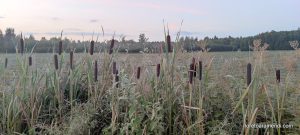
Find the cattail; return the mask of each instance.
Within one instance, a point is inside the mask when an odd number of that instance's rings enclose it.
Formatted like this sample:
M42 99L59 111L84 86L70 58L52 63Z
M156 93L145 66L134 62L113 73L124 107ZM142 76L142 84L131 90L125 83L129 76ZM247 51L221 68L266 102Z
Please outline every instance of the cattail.
M114 43L115 42L114 39L112 39L109 51L109 54L112 54L113 53Z
M156 76L159 77L160 75L160 64L157 64L156 69L156 74L157 72Z
M137 72L137 79L140 79L140 75L141 69L142 68L138 67Z
M70 51L70 68L72 71L73 67L73 51Z
M94 41L92 40L90 44L90 55L93 55L94 51Z
M24 41L22 36L22 32L21 34L20 45L20 52L23 56L24 50Z
M58 70L58 57L56 53L54 56L54 61L55 69Z
M33 57L29 56L29 66L32 66L32 58Z
M58 53L60 56L62 53L62 41L60 39L59 44L58 50L59 48Z
M194 72L193 74L194 70L194 64L192 64L194 63L190 64L189 77L189 83L192 84L193 82Z
M247 86L249 86L251 82L251 65L249 62L247 65Z
M116 70L115 79L117 89L119 86L119 79L118 70Z
M113 62L113 74L117 74L116 71L117 71L116 66L116 62Z
M280 70L276 70L276 79L279 84L280 82Z
M5 58L5 68L7 68L8 62L8 58Z
M193 56L192 61L192 63L194 67L192 68L194 69L193 72L194 70L193 76L196 77L196 67L195 58Z
M168 52L172 52L171 43L171 39L170 35L167 35L167 46Z
M97 61L95 59L94 66L94 80L95 82L99 80L97 78L98 76L98 68Z
M199 80L202 80L202 61L199 61Z

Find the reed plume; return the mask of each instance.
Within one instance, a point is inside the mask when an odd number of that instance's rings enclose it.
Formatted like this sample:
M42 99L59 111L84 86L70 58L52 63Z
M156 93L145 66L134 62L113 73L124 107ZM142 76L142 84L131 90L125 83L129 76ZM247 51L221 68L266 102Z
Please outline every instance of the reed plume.
M94 41L92 40L90 44L90 55L93 55L94 51Z
M115 42L114 37L111 41L110 49L109 50L109 54L112 54L113 53L114 43Z
M169 34L167 36L167 46L168 52L172 52L171 43L171 38Z
M20 52L23 56L24 50L24 40L21 32L20 46Z
M7 68L8 62L8 58L5 58L5 68Z
M249 86L251 82L251 65L249 62L247 65L247 86Z
M98 80L98 68L97 61L95 59L94 66L94 81L97 82Z
M73 67L73 51L70 51L70 68L72 71Z
M29 56L29 66L32 66L32 58L33 57Z
M56 53L54 56L54 65L56 70L58 70L58 57Z
M199 80L202 80L202 61L199 61Z
M141 69L139 66L137 69L137 77L136 75L137 79L140 79L140 75Z
M156 76L159 77L160 75L160 69L161 71L160 66L160 64L157 64L156 69Z
M116 71L117 71L116 66L116 62L113 62L113 74L117 74Z
M59 41L58 54L61 55L62 53L62 40Z
M279 84L280 82L280 70L276 70L276 79Z

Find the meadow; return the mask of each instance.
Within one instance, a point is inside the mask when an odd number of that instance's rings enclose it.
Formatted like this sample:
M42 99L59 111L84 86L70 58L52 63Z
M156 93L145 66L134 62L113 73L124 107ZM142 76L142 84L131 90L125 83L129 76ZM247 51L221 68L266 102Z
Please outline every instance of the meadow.
M272 134L300 134L300 51L297 47L292 51L268 51L259 39L253 43L252 52L210 52L206 50L198 52L189 53L181 51L179 45L174 44L171 51L168 39L161 53L140 53L136 54L124 53L118 53L118 48L113 48L113 41L110 49L100 53L94 53L94 46L98 45L93 43L86 49L86 53L65 53L60 48L58 52L44 54L34 53L24 53L24 49L15 54L1 54L0 80L0 120L0 134L7 134L145 134ZM254 124L259 125L278 125L282 127L257 128L247 127ZM289 129L282 125L290 125Z

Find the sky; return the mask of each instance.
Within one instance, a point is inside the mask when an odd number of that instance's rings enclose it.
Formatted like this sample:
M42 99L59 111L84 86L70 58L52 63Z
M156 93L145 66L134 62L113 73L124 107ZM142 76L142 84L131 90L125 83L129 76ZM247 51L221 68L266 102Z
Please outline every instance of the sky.
M139 34L144 33L152 41L160 41L164 39L164 25L163 20L168 27L171 35L174 37L181 28L181 36L192 36L200 38L217 36L222 37L231 36L235 37L246 36L252 36L264 32L273 30L277 31L294 30L300 28L300 0L25 0L0 0L0 29L4 32L6 28L11 27L15 28L15 34L24 33L26 37L32 34L38 39L42 37L59 37L63 29L63 36L75 40L90 40L100 33L99 40L104 40L115 35L116 39L124 36L128 39L138 40ZM102 26L104 30L104 37L102 34ZM184 24L181 25L182 19Z

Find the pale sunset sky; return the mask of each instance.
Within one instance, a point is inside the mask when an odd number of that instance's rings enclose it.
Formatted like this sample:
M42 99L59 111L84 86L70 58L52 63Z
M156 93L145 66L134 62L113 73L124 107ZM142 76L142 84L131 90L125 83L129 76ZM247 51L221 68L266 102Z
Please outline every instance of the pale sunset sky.
M86 40L91 40L93 32L97 33L101 31L101 26L103 26L105 32L106 38L111 38L115 31L117 37L121 35L126 36L126 39L132 39L137 40L140 33L145 33L150 40L163 40L163 19L168 24L171 34L174 36L180 27L181 20L183 20L182 32L181 36L192 36L202 38L206 36L212 37L215 35L219 37L231 36L235 37L244 36L252 36L262 32L270 31L295 30L300 27L300 0L0 0L0 28L4 34L6 28L10 27L15 28L15 34L22 32L27 36L32 33L38 40L42 37L58 37L61 30L64 30L64 36L75 40L82 39L83 34Z

